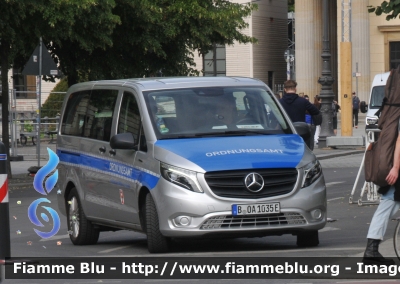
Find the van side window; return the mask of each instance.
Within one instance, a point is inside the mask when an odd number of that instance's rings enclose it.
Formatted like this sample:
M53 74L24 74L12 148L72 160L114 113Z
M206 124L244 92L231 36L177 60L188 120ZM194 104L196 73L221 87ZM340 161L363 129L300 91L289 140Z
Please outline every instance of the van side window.
M141 121L140 114L137 102L133 94L126 92L124 92L120 111L118 123L117 133L132 133L135 139L135 143L139 143L140 133Z
M83 137L91 138L97 140L108 141L110 140L112 123L113 115L118 94L118 90L92 90L92 91L88 105L84 124Z
M63 118L61 130L61 133L65 135L81 136L83 132L85 119L87 108L88 103L90 95L90 90L82 91L70 94L68 100L67 104Z

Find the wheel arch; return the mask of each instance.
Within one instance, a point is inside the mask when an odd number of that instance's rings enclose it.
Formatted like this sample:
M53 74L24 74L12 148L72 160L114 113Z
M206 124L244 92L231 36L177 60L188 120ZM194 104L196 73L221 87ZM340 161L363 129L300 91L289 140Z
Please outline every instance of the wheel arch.
M79 192L76 186L74 183L75 182L69 181L66 186L64 192L64 198L66 207L67 209L67 200L70 193L73 188L76 188L76 189L78 193L79 196Z
M147 187L143 186L142 186L139 191L138 200L139 216L140 224L142 228L142 229L145 233L145 219L143 206L145 206L145 202L147 194L151 194L149 189Z

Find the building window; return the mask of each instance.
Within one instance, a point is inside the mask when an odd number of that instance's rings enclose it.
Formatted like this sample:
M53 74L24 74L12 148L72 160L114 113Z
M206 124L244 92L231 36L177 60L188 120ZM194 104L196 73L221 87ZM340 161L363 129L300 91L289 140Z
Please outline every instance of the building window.
M274 82L274 72L272 71L268 71L268 86L269 86L271 90L273 90Z
M13 72L13 85L15 90L16 88L16 98L19 99L35 99L37 98L36 91L36 76L32 75L21 75L22 71L19 69L15 69L14 67Z
M212 48L208 53L203 56L203 68L204 76L226 76L226 52L225 45L220 45L214 44Z
M390 42L390 47L389 45L390 51L390 69L395 69L400 63L400 43L399 41L397 42Z

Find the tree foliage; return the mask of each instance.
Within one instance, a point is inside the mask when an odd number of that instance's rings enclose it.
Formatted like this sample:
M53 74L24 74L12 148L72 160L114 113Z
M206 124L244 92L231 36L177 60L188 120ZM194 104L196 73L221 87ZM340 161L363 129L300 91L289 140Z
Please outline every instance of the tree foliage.
M62 106L65 95L65 93L68 88L68 84L66 76L65 78L64 78L58 82L49 95L47 99L44 104L43 104L41 109L42 117L46 117L53 118L57 116L61 111Z
M383 1L380 6L368 6L368 11L369 13L373 13L373 12L378 16L382 15L382 13L387 14L386 19L388 21L397 18L400 12L400 0L390 0L389 2L387 1Z
M193 54L196 50L204 55L213 44L255 43L256 39L246 35L242 32L249 26L245 20L257 6L251 2L243 4L233 3L227 0L49 0L0 0L0 59L2 74L2 118L8 117L8 85L7 70L12 66L18 68L25 64L41 37L61 71L67 76L69 85L85 80L92 80L150 76L160 72L164 75L196 75ZM7 120L3 118L3 135L8 136ZM5 146L9 149L8 139L3 139Z
M2 90L1 94L2 116L2 141L9 152L9 136L8 119L9 115L8 104L9 98L8 71L11 67L18 68L24 66L27 60L38 43L41 36L48 38L69 38L80 43L80 48L85 48L88 50L112 44L111 35L115 25L119 23L119 17L112 14L112 10L115 6L115 2L110 0L103 0L100 4L92 0L26 0L22 1L16 0L0 0L0 9L1 13L0 22L0 61L2 73L1 80ZM79 15L82 19L84 14L93 9L98 9L100 15L101 10L108 16L107 20L101 17L97 22L89 24L96 26L101 35L85 36L82 32L76 31L73 28ZM8 158L9 179L11 177L11 170ZM79 31L85 30L83 25Z
M69 85L76 83L81 79L90 80L152 76L160 72L165 76L174 75L198 75L194 68L193 53L197 49L200 53L206 53L214 43L225 44L232 44L236 41L244 43L255 42L254 38L244 35L241 31L248 26L244 19L257 7L252 3L238 4L223 0L115 0L116 4L112 12L120 19L120 24L116 25L111 36L113 44L105 46L89 49L76 48L76 43L68 38L61 38L57 40L50 38L46 40L47 46L51 53L57 56L63 73L67 75ZM95 30L87 30L88 33L99 32ZM97 16L89 14L89 18Z
M295 10L295 0L288 0L288 12L294 12Z

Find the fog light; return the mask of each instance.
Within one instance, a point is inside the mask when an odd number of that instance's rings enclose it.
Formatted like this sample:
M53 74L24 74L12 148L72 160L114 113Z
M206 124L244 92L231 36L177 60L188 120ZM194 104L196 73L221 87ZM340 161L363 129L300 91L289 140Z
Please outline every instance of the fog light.
M174 219L174 220L176 224L182 226L186 226L190 225L191 221L191 217L185 216L179 216Z
M311 215L314 219L318 220L322 218L322 213L320 209L316 209L316 210L311 211Z

